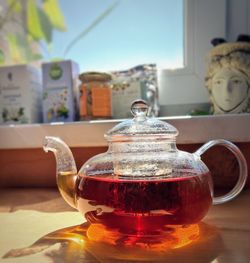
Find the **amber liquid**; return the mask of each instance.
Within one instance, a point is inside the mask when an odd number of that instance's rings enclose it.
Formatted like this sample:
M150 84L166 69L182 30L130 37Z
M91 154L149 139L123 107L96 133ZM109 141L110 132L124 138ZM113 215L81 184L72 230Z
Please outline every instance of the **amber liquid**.
M105 225L106 227L116 229L122 233L142 235L158 234L170 225L184 225L197 223L205 216L212 202L211 191L211 178L209 173L197 176L189 176L179 179L143 180L138 180L118 179L111 176L97 176L93 177L89 176L85 176L77 181L77 200L78 208L90 223L96 223Z

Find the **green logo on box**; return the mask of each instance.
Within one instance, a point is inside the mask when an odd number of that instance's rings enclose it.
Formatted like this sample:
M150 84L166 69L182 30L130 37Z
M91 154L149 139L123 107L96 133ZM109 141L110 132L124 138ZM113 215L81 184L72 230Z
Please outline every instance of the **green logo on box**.
M52 78L50 79L56 80L60 78L61 78L61 77L63 73L63 71L61 67L56 63L52 64L50 68L49 75Z

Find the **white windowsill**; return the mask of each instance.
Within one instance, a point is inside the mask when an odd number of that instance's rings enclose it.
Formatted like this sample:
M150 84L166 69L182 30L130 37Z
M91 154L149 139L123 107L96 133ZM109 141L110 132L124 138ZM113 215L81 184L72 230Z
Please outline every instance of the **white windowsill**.
M90 121L70 123L41 124L23 125L12 125L0 126L0 149L40 148L42 147L43 138L47 135L60 137L71 147L87 147L106 146L107 143L103 135L106 132L121 120L107 120L103 121ZM161 117L160 119L168 122L174 126L179 130L179 135L177 138L177 143L182 144L203 143L209 140L223 138L235 142L250 142L250 114L236 114L234 115L200 116Z

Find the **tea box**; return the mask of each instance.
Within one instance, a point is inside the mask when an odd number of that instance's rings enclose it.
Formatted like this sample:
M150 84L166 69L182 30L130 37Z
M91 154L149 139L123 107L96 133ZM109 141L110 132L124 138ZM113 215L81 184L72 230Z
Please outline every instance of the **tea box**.
M133 81L129 80L131 81L117 81L113 83L112 94L112 102L113 114L113 118L130 118L131 116L130 107L129 107L133 101L139 98L146 100L146 88L143 82L141 81Z
M159 114L158 86L157 81L157 69L155 64L142 64L127 70L112 72L112 102L113 118L126 118L131 117L130 106L133 101L137 99L142 99L148 102L149 108L149 116L158 116Z
M43 120L45 123L52 122L71 122L77 120L79 100L78 81L79 67L75 62L68 60L56 62L46 63L42 64L43 86Z
M28 65L16 65L10 66L0 67L0 124L9 124L36 123L41 122L42 108L41 101L42 103L42 91L41 74L40 70L32 66Z

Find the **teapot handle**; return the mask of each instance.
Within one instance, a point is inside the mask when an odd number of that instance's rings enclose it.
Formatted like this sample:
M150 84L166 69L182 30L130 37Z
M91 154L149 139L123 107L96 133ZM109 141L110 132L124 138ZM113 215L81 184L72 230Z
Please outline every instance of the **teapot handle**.
M239 166L239 175L238 180L236 184L232 190L226 194L222 196L216 197L213 198L213 204L221 204L226 202L229 201L234 198L240 193L244 186L246 182L247 176L247 165L246 160L239 148L234 144L226 140L222 139L217 139L219 140L212 140L208 142L199 148L195 153L196 155L200 156L210 148L216 145L220 145L224 146L232 152L235 156L238 162Z

